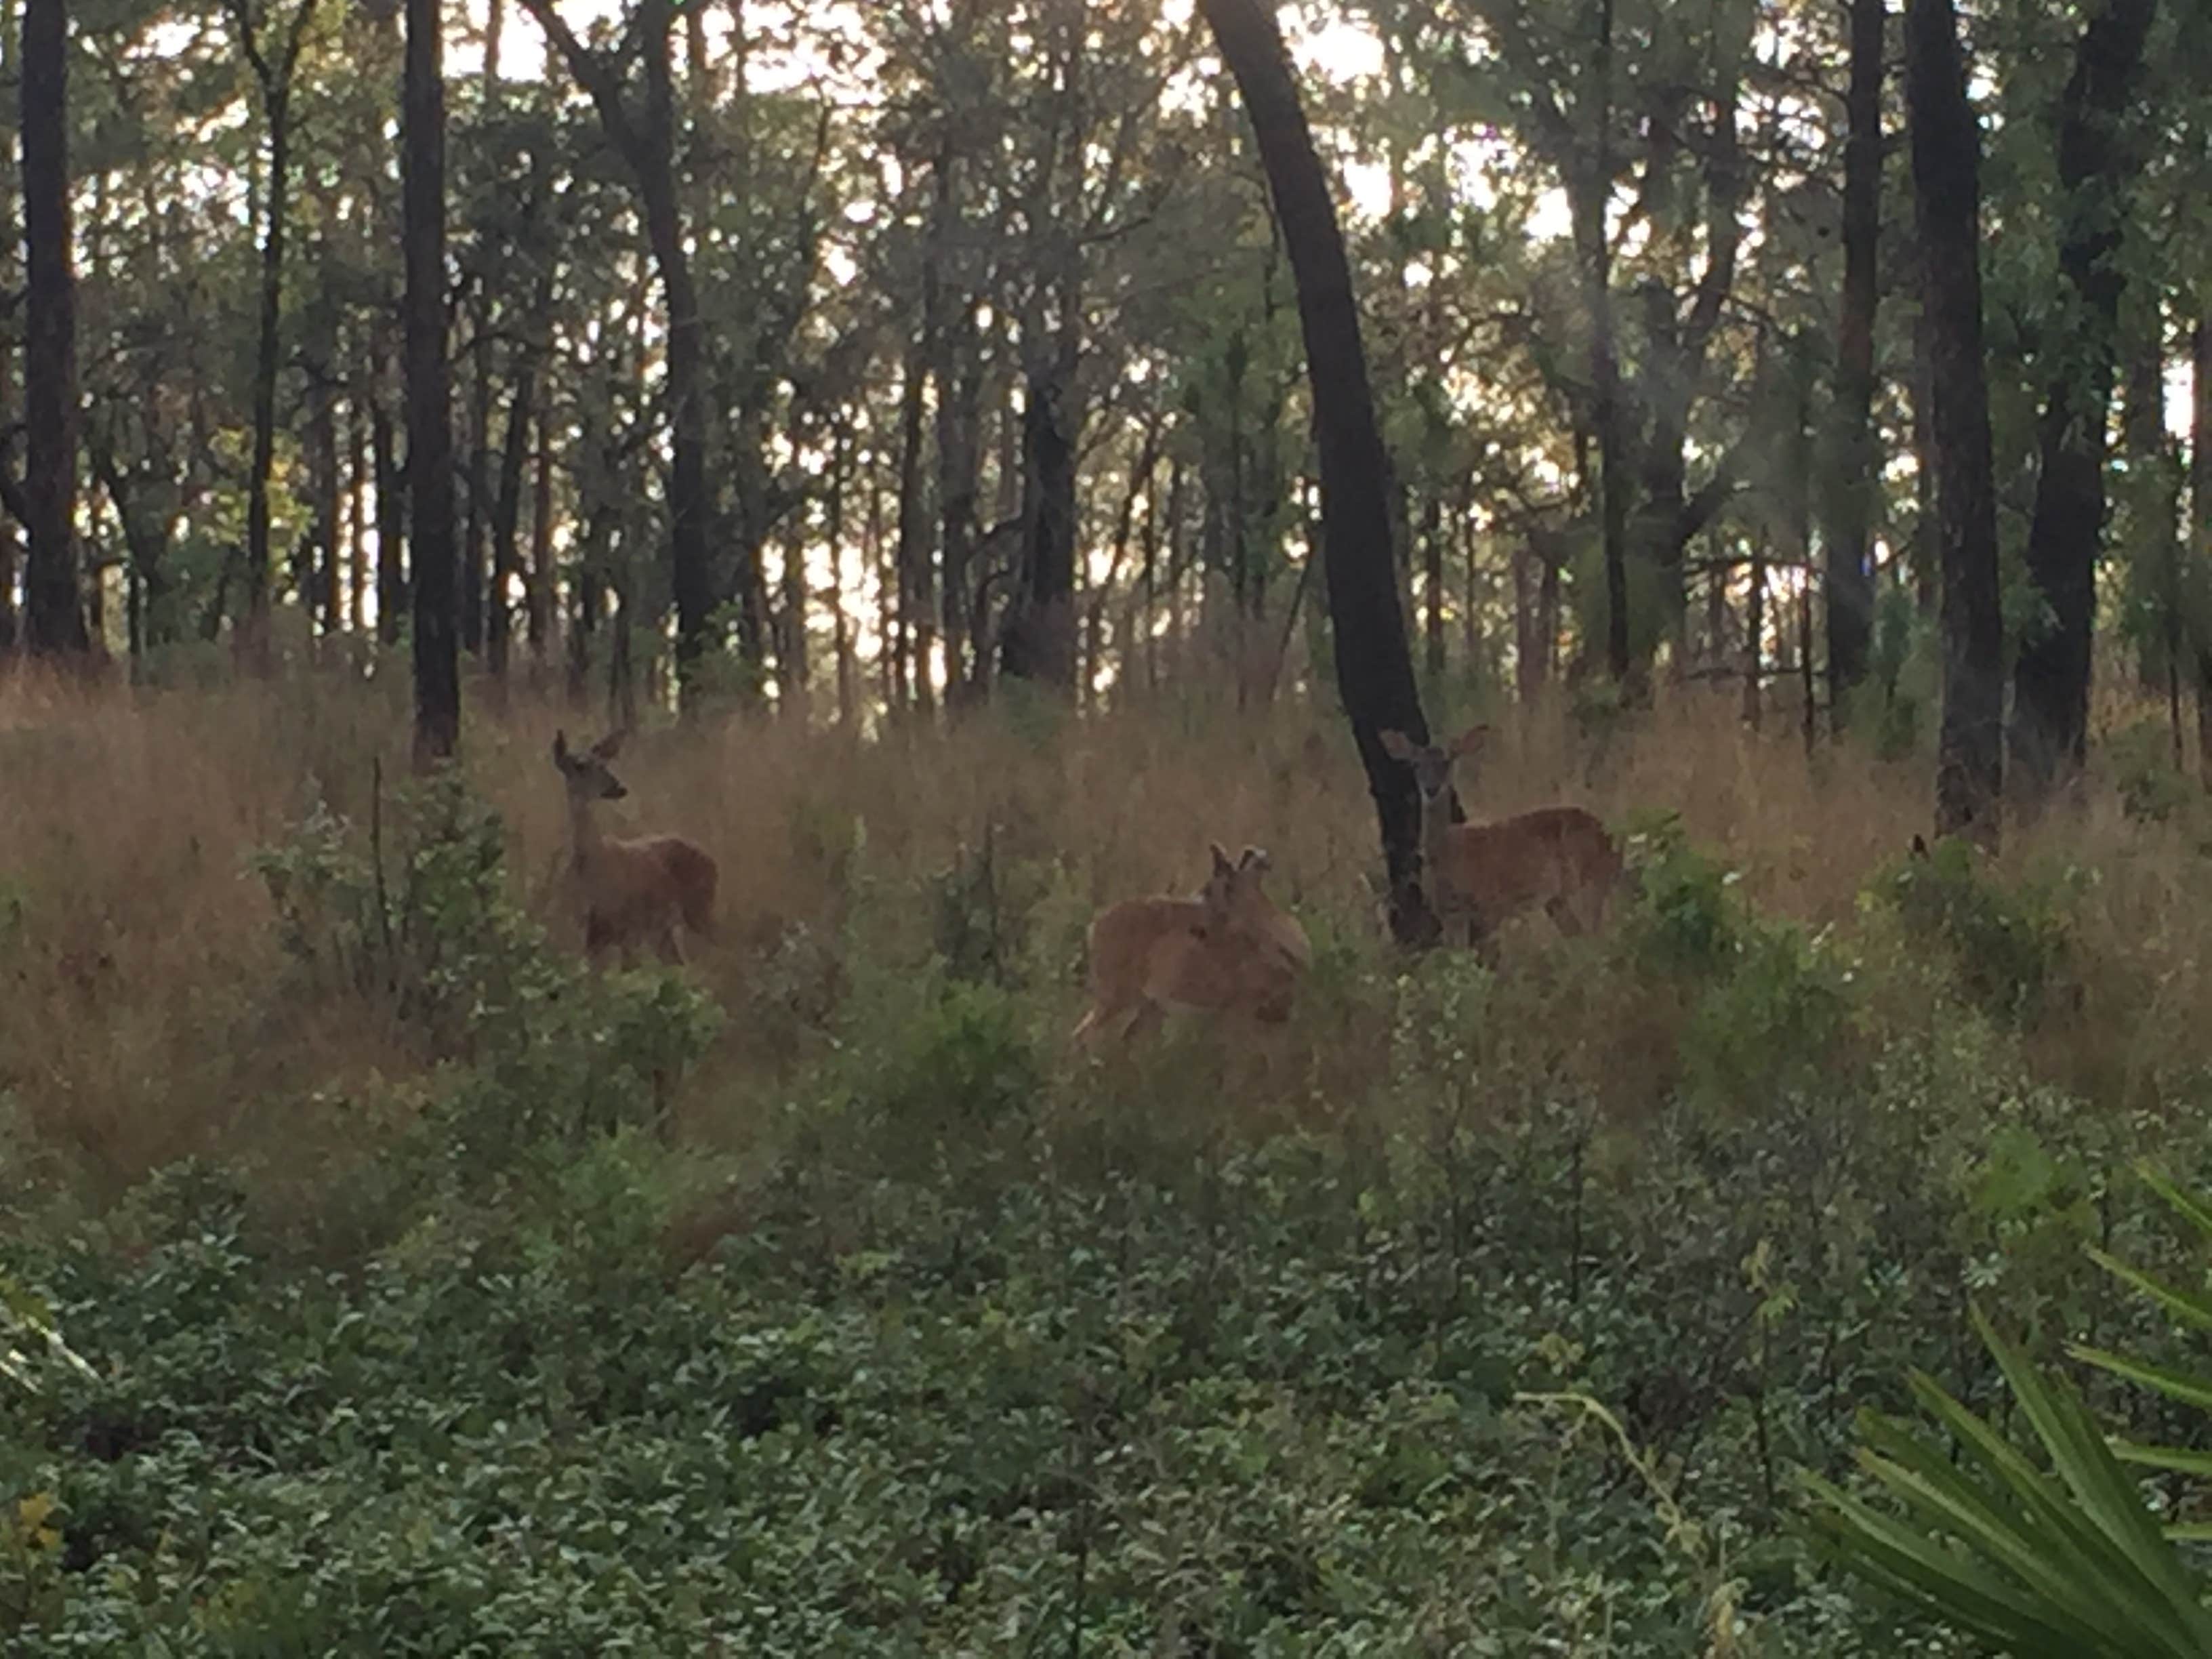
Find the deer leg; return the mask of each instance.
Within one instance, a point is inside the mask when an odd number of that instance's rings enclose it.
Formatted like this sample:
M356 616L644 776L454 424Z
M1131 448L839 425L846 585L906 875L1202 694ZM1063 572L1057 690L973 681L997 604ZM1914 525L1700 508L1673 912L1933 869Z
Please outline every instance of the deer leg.
M610 945L613 941L611 930L601 917L592 912L585 917L584 949L587 963L594 969L601 968Z
M686 960L675 926L672 924L661 933L657 947L657 954L664 963L674 966L683 966Z

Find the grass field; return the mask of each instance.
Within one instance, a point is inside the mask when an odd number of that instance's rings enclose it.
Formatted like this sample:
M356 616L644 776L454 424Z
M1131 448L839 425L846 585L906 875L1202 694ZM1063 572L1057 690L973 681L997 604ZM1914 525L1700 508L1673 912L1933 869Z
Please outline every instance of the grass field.
M1995 1404L1969 1298L2036 1348L2119 1331L2150 1355L2171 1340L2081 1259L2083 1243L2166 1248L2131 1159L2207 1174L2212 817L2149 732L2117 721L2082 796L2012 835L2002 861L1901 856L1927 817L1928 762L1745 732L1728 701L1675 696L1647 718L1599 731L1558 709L1504 715L1466 795L1479 817L1559 800L1589 805L1628 843L1638 889L1600 939L1516 933L1494 973L1462 954L1402 958L1380 936L1371 810L1343 726L1299 706L1255 714L1198 696L1085 718L1003 705L952 726L859 735L755 720L641 732L622 759L627 825L689 835L720 861L722 940L684 973L584 974L561 891L563 823L549 708L473 723L461 779L408 781L399 692L311 678L272 688L91 696L0 691L0 1274L44 1298L88 1374L29 1345L26 1389L0 1377L0 1647L10 1652L379 1653L1885 1654L1952 1650L1860 1598L1802 1544L1797 1471L1847 1468L1856 1408L1898 1402L1909 1364ZM1097 1065L1071 1054L1087 918L1108 900L1197 884L1209 842L1262 844L1318 955L1293 1024L1261 1041L1193 1024Z

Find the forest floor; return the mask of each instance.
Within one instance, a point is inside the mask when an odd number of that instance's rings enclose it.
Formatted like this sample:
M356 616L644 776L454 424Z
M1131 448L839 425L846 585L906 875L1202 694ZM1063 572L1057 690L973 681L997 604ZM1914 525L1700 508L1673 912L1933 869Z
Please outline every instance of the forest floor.
M2004 858L1903 856L1928 816L1929 762L1744 731L1729 701L1683 696L1610 729L1507 712L1463 793L1475 817L1571 800L1615 827L1638 879L1601 938L1511 933L1496 972L1457 952L1402 957L1381 936L1370 806L1341 723L1190 696L1082 719L1005 704L951 726L857 737L761 719L641 732L622 757L623 827L690 836L720 861L722 938L687 970L586 975L559 896L565 824L548 707L474 719L460 781L410 782L398 692L308 678L278 687L78 697L0 692L0 1286L52 1310L82 1370L33 1343L0 1376L0 1650L30 1653L1889 1654L1952 1650L1862 1598L1807 1546L1799 1472L1847 1469L1859 1407L1900 1406L1911 1365L1986 1407L2000 1387L1967 1322L1971 1299L2039 1352L2083 1335L2156 1355L2172 1340L2082 1255L2087 1243L2158 1261L2166 1236L2130 1165L2149 1154L2189 1182L2212 1170L2212 812L2146 726L2120 726L2080 795L2012 835ZM1071 1052L1088 917L1109 900L1197 885L1210 842L1262 845L1317 954L1292 1024L1261 1042L1194 1024L1097 1064Z

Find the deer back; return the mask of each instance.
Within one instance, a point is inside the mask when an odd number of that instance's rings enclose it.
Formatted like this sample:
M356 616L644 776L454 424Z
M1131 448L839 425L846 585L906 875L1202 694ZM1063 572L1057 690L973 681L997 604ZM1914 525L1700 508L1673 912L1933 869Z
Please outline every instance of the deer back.
M691 843L674 836L606 841L577 859L575 874L588 919L599 936L618 942L655 933L679 922L702 934L710 924L718 874L714 860Z
M1560 900L1572 901L1608 890L1622 869L1620 854L1608 832L1591 813L1577 807L1547 807L1489 823L1454 826L1446 841L1441 885L1448 902L1474 912L1492 927L1522 910Z

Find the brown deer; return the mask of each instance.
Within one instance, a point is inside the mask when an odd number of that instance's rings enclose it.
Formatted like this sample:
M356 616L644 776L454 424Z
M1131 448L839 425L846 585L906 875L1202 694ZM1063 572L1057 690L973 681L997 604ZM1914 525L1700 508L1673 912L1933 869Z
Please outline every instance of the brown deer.
M1121 902L1099 913L1089 933L1089 978L1092 1005L1072 1034L1078 1043L1095 1042L1117 1023L1125 1039L1158 1026L1171 1009L1237 1012L1269 1024L1287 1021L1296 981L1311 962L1311 946L1302 927L1267 896L1261 884L1271 863L1263 849L1248 847L1235 862L1215 843L1212 872L1198 898L1156 897Z
M1518 913L1541 907L1562 933L1577 933L1599 926L1624 866L1618 848L1598 818L1579 807L1547 807L1484 825L1450 822L1450 785L1454 763L1479 748L1489 728L1477 724L1449 744L1415 744L1397 731L1379 733L1385 752L1410 768L1421 796L1423 879L1425 896L1443 927L1446 941L1484 945L1500 925Z
M678 933L684 930L702 939L711 939L719 871L713 858L690 842L672 835L622 839L607 838L598 823L597 809L601 801L623 799L628 792L608 766L620 750L623 734L613 732L587 750L571 750L562 732L556 732L551 755L566 786L570 825L572 874L583 915L586 953L595 964L613 949L626 966L635 963L637 945L649 942L662 961L679 964L686 959Z

